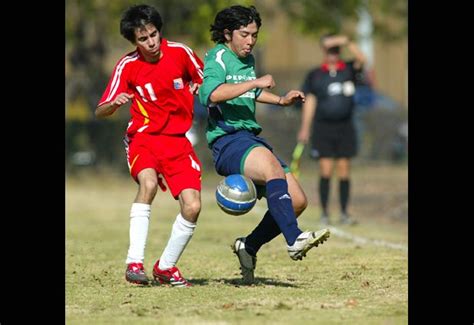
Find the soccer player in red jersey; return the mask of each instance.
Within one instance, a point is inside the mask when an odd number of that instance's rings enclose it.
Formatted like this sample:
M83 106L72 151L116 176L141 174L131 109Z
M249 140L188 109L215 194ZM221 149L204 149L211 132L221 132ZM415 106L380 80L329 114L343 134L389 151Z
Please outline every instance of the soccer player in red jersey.
M153 277L160 282L180 287L192 285L184 279L176 265L187 244L192 237L201 208L200 192L201 188L201 164L185 134L191 128L193 116L193 98L202 82L203 62L190 48L183 44L169 41L161 36L162 20L158 11L149 5L134 5L125 11L120 22L120 31L122 36L138 47L120 59L116 65L106 89L95 111L96 117L106 117L111 115L122 105L131 102L130 110L131 116L124 140L126 147L127 159L131 175L138 184L138 192L130 211L130 244L126 261L126 281L139 284L148 284L149 280L143 267L144 253L148 231L151 206L159 185L164 192L166 188L161 177L165 180L172 195L180 203L180 211L173 225L170 238L161 256L153 266Z

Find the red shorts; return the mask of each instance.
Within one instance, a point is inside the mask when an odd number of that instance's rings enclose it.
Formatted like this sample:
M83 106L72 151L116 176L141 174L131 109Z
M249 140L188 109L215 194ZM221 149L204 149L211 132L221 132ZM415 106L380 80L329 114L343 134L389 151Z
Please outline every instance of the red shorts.
M188 139L184 136L151 135L145 133L141 133L126 141L126 146L127 158L131 176L138 182L137 177L138 173L146 168L152 168L156 170L162 189L166 190L161 181L160 174L163 176L174 198L177 199L182 190L187 189L192 189L201 190L201 163L196 155L192 146Z

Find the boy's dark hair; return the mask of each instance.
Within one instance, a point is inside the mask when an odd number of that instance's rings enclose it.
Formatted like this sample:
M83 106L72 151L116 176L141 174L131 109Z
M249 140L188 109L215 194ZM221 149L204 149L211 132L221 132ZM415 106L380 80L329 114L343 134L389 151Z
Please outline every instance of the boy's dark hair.
M261 25L261 19L259 14L255 6L246 7L238 5L235 5L224 9L217 13L214 22L210 27L212 41L219 43L225 43L226 39L224 33L225 28L231 32L231 33L235 30L239 30L242 26L246 26L255 21L259 29Z
M123 14L120 23L120 32L122 36L131 42L135 44L135 28L144 28L148 24L153 24L157 29L160 33L163 25L162 19L158 11L154 8L148 5L135 5L128 8Z

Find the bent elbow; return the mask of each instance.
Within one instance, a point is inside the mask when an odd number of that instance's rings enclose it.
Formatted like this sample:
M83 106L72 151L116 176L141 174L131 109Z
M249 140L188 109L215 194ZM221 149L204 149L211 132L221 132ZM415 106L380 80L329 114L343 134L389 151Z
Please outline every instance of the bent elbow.
M209 96L208 101L207 100L208 104L211 104L216 103L216 99L215 96L211 96L213 95Z
M215 92L216 91L212 92L208 98L208 102L209 104L212 103L217 103L218 101L218 97Z

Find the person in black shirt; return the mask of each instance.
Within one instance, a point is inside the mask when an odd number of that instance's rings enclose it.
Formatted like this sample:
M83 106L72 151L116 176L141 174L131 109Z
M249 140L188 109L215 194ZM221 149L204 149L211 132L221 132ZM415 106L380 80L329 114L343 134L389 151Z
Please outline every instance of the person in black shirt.
M335 161L337 174L339 181L339 193L341 213L340 222L344 224L354 224L355 220L351 218L347 210L350 191L350 159L356 155L357 151L356 135L352 119L354 107L354 100L355 86L362 77L363 65L366 60L363 54L354 42L344 35L327 34L320 38L320 46L324 52L324 61L320 66L310 71L306 76L302 89L306 96L306 101L303 105L301 126L298 135L298 142L308 143L313 125L311 156L319 160L320 173L319 188L320 203L322 207L321 222L329 225L328 205L330 182ZM340 54L342 46L346 46L353 55L355 60L347 61L342 60Z

